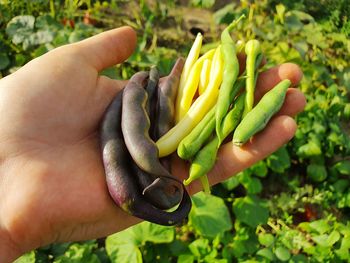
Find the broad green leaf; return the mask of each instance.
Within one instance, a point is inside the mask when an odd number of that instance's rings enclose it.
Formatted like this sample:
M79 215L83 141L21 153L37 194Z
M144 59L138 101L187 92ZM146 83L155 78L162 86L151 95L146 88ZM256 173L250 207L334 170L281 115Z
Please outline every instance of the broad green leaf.
M309 223L309 226L311 229L319 234L323 234L327 232L331 229L331 227L328 222L327 220L321 219L319 220L313 221Z
M245 173L242 173L238 178L240 182L245 188L246 189L248 194L256 194L261 192L262 190L262 185L259 179L251 176Z
M284 171L290 167L290 158L287 150L286 147L282 147L268 157L266 161L269 168L271 168L274 172L281 173L286 172Z
M209 241L208 239L200 238L193 241L193 242L188 245L189 249L195 257L201 258L202 257L206 255L210 250Z
M350 161L348 160L345 160L337 162L334 166L334 168L336 168L339 173L345 175L350 175Z
M303 24L299 19L298 16L291 12L286 12L285 17L285 25L288 30L294 31L298 31L303 28L304 25Z
M0 53L0 70L2 70L6 68L10 65L10 60L7 54L3 53Z
M223 186L228 190L232 190L237 187L240 183L238 177L238 175L235 175L231 177L223 182L222 183Z
M193 205L192 209L189 215L190 224L194 227L195 231L206 237L214 238L216 235L221 234L228 230L232 229L232 224L228 209L224 202L221 198L201 192L192 197Z
M337 193L343 193L347 188L348 190L348 187L350 183L348 179L338 179L333 185L334 188Z
M215 0L191 0L191 4L197 7L209 8L213 6L215 4Z
M266 224L269 216L269 212L266 201L265 201L254 195L249 195L249 196L238 198L234 200L233 207L233 211L237 219L242 222L252 227L256 227L260 224Z
M298 148L297 154L302 158L305 158L313 156L317 156L322 154L322 151L319 145L319 144L312 140Z
M20 32L26 32L30 31L31 32L34 28L35 18L32 16L28 15L25 15L21 16L17 16L11 19L9 23L7 24L6 28L6 32L10 38L12 38L17 34Z
M35 263L36 261L35 251L30 251L32 252L29 252L21 256L21 257L14 261L14 263Z
M340 235L338 231L334 230L329 235L325 234L320 235L312 237L312 240L316 242L319 245L323 247L331 247L340 239Z
M105 243L106 251L111 261L111 262L122 263L142 263L142 255L134 236L133 229L129 228L125 230L107 237Z
M305 263L309 262L308 258L305 255L301 254L297 254L299 255L294 255L290 258L289 263Z
M173 241L174 239L175 231L174 227L163 226L155 224L145 221L132 227L133 235L138 243L139 244L143 244L147 242L152 242L156 244L163 243L169 243Z
M270 248L263 248L256 252L257 255L267 259L271 261L275 260L275 256L271 250Z
M28 48L42 44L48 43L54 40L54 34L52 31L46 30L42 30L34 33L30 34L30 36L23 41L23 49L28 49Z
M294 48L297 50L302 58L306 58L305 57L309 49L308 44L304 41L300 41L293 43Z
M262 178L267 176L268 170L266 163L264 161L260 161L256 163L249 168L255 176L262 177Z
M274 236L272 234L268 233L262 233L258 235L258 239L260 244L264 246L268 247L272 246L275 240Z
M340 259L345 260L349 258L350 254L349 250L350 248L350 235L345 235L347 236L344 236L341 242L341 245L339 249L335 250L335 252L339 257Z
M195 261L195 257L193 255L187 254L183 254L179 256L177 260L177 263L193 263Z
M288 249L284 247L277 247L275 251L275 254L278 259L282 261L286 261L290 259L291 255Z
M214 20L216 24L228 24L232 22L235 17L235 11L234 9L236 5L235 3L231 3L231 4L226 5L222 8L218 10L214 13Z
M325 166L320 164L309 164L307 167L307 174L310 179L315 182L320 182L324 181L327 177L327 171Z
M350 103L346 103L344 107L344 116L348 119L350 119Z
M286 9L286 8L283 4L280 4L276 5L276 11L278 19L280 23L284 24L284 17Z
M156 244L163 243L169 243L173 241L174 237L174 228L170 227L162 226L150 223L145 221L141 223L106 238L106 249L108 256L116 262L142 262L142 258L141 253L139 247L143 245L147 242L151 242Z
M76 243L71 244L64 254L56 258L53 262L56 263L78 263L82 262L91 263L100 263L100 261L96 254L94 254L94 250L97 248L97 243L93 242L90 241L82 244Z

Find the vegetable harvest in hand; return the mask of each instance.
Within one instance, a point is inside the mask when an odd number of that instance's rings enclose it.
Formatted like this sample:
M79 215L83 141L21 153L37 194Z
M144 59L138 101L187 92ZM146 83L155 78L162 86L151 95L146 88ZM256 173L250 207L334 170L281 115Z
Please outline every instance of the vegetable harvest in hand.
M208 52L201 56L197 55L195 60L193 54L200 54L202 36L198 36L190 51L187 64L196 65L201 64L203 71L199 72L198 67L194 66L188 68L181 75L183 88L191 84L191 93L182 92L178 94L175 112L177 112L176 125L156 142L161 157L166 156L176 151L179 157L190 162L189 176L184 182L185 186L197 179L201 180L204 190L210 192L207 174L215 164L218 148L229 135L233 133L232 143L236 145L241 146L253 136L264 128L272 117L282 106L287 90L291 83L289 80L284 80L264 96L256 106L254 106L254 94L256 82L258 75L258 69L262 60L262 49L258 40L252 39L245 44L246 64L243 74L239 76L240 71L237 54L237 50L241 50L242 43L238 49L230 34L245 16L241 16L225 28L221 34L221 40L216 49L213 57L208 56ZM182 101L193 101L190 106L183 107ZM198 84L194 87L191 79L199 79ZM193 100L193 95L196 91L199 96ZM192 73L197 75L189 78ZM204 67L204 61L208 61Z
M258 71L262 58L262 53L259 41L254 39L247 42L245 47L246 57L246 67L241 76L237 54L237 47L230 34L244 17L242 16L230 24L221 34L221 42L214 48L201 55L203 35L198 34L185 61L181 58L177 60L169 76L159 80L159 74L156 67L152 67L149 72L139 72L133 75L123 90L119 92L106 111L101 127L101 146L107 184L111 196L116 204L130 214L157 224L172 225L179 223L187 216L191 208L191 200L185 186L197 179L201 181L205 192L209 192L210 188L207 174L215 164L219 147L231 135L233 144L241 146L265 127L270 119L282 106L290 81L285 79L269 92L254 106L254 94ZM179 157L190 162L189 177L182 182L171 174L169 155L176 152Z

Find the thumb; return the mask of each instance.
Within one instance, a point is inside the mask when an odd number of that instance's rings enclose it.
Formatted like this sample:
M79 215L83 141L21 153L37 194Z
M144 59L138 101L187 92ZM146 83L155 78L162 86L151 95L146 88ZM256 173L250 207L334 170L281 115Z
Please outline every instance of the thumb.
M122 62L128 58L132 53L136 45L136 40L137 40L135 31L129 26L122 27L103 32L97 35L76 43L72 45L75 46L77 53L79 53L88 64L92 66L98 71L100 71L106 68Z

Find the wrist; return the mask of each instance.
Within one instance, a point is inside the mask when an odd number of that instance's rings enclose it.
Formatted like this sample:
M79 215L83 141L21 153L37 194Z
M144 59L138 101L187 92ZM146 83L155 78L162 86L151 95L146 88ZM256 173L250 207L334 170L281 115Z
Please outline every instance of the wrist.
M9 262L9 263L14 261L16 259L22 255L20 254L22 254L18 248L18 247L12 240L9 234L4 230L0 228L0 262L6 263Z

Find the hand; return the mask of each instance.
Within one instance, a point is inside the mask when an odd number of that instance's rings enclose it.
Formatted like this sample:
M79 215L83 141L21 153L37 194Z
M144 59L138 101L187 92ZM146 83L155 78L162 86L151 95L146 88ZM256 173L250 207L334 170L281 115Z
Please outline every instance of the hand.
M98 132L99 124L105 110L115 95L122 87L124 82L97 75L99 71L112 65L123 62L132 52L136 43L135 32L127 26L100 34L84 41L58 48L32 61L13 74L0 81L0 197L0 262L11 261L25 252L50 243L91 239L101 237L119 231L141 221L125 213L114 204L108 193L100 152ZM221 147L217 164L209 176L212 183L220 182L265 157L280 147L294 135L296 124L291 117L302 110L305 104L305 99L302 93L296 89L292 89L288 93L285 103L278 117L274 118L266 129L241 149L228 144ZM284 64L261 74L258 83L258 97L281 79L288 78L296 85L303 74L294 64ZM174 161L181 164L173 173L183 179L187 174L186 166L179 160ZM192 194L200 190L200 186L196 184L189 190Z

